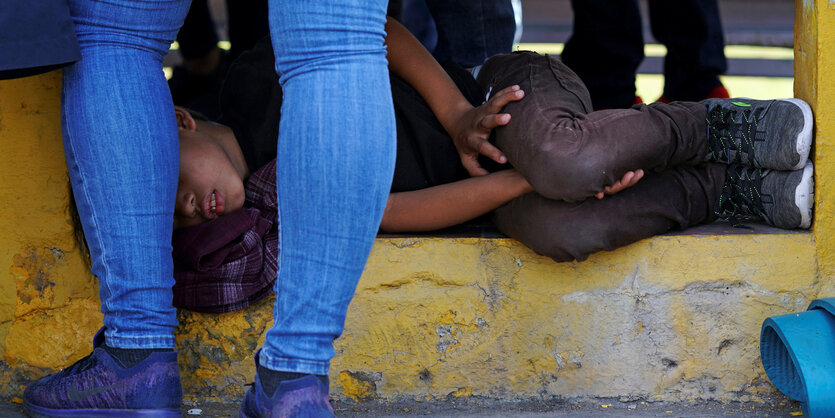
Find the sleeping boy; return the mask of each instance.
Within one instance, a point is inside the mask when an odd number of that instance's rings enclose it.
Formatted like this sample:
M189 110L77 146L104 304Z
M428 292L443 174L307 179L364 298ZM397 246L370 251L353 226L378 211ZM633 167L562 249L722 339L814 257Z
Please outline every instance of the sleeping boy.
M406 46L389 44L391 69L404 77L390 75L397 126L397 157L392 187L381 225L381 232L427 231L454 225L492 211L499 230L557 261L582 260L595 252L617 248L650 236L722 218L736 223L753 219L785 229L810 227L813 199L812 164L808 161L813 121L810 106L799 100L714 99L702 102L638 105L630 109L592 111L588 92L576 75L555 59L526 51L493 57L480 68L476 78L468 71L451 65L443 69L412 39L407 39ZM180 180L175 208L175 306L214 312L238 309L266 295L275 276L276 234L280 225L275 224L275 159L282 98L270 45L266 39L232 65L221 95L221 118L216 122L201 120L183 109L176 109L181 149ZM491 142L501 150L483 152L501 162L505 156L512 169L484 159L461 158L455 146L458 134L443 107L449 105L448 94L463 96L471 108L483 102L478 120L486 132L496 128ZM334 138L333 158L339 158L339 138ZM390 32L403 30L393 21L386 26ZM247 270L249 279L230 277ZM446 79L445 84L427 84L432 79Z

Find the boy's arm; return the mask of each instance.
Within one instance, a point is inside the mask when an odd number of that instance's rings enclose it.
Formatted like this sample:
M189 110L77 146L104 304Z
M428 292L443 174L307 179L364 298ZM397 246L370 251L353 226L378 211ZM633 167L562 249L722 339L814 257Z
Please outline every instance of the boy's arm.
M388 18L386 26L387 56L391 70L415 88L453 139L464 166L471 175L483 175L488 173L477 162L478 155L482 154L500 163L506 162L506 158L500 150L488 142L490 131L495 127L505 125L510 121L510 115L498 113L508 102L522 99L524 93L515 85L492 95L491 99L484 105L474 108L461 93L455 84L427 50L397 21Z
M414 191L393 193L389 196L380 227L383 232L411 232L437 230L462 223L487 213L517 197L532 191L531 187L521 174L514 170L504 170L482 176L470 178L455 182Z
M391 193L389 196L380 227L383 232L412 232L436 230L459 224L485 214L503 205L513 199L533 191L530 185L518 171L510 169L415 191ZM642 170L626 172L622 179L611 186L607 186L604 192L596 196L600 200L604 194L609 195L617 193L637 183L644 174Z

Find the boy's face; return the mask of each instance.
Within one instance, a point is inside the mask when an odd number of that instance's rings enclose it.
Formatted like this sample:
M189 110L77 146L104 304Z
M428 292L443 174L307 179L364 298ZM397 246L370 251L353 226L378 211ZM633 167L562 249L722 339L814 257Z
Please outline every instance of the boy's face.
M203 131L181 126L179 130L180 146L180 171L174 217L174 229L200 224L224 214L242 208L245 197L243 179L232 163L232 158L220 140Z

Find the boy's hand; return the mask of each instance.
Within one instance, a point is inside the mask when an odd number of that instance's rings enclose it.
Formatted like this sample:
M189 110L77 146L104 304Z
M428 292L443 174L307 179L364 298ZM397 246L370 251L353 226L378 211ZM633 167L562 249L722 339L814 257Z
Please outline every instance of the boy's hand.
M604 187L604 192L598 193L594 196L598 199L603 199L604 195L613 195L625 189L633 186L642 178L644 174L643 170L639 169L638 170L626 172L622 178L612 185Z
M518 85L514 85L491 95L490 99L486 103L466 111L457 119L451 133L455 146L458 151L463 165L471 176L480 176L488 173L478 162L478 157L481 153L499 163L505 163L507 160L504 154L497 148L488 142L491 130L496 127L508 124L511 118L510 114L504 113L498 113L504 106L511 102L520 100L524 97L524 93Z

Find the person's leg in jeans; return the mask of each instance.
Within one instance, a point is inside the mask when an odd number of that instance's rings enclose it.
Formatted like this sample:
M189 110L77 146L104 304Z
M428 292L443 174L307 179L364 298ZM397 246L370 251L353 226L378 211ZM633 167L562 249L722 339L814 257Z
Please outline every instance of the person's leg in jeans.
M278 142L277 173L279 248L274 325L267 333L264 347L257 356L258 372L255 384L244 400L241 413L252 416L278 407L285 412L312 398L319 399L318 404L303 406L324 414L328 409L327 390L317 378L292 379L305 375L317 375L326 380L330 359L334 356L333 342L342 332L347 308L365 264L380 222L392 179L395 153L395 122L384 45L386 0L335 0L314 2L270 1L271 33L284 96ZM275 393L276 401L267 401Z
M636 0L571 0L574 13L573 33L566 43L561 56L562 61L580 77L588 88L595 109L627 108L635 102L635 76L637 69L644 57L642 28L640 11Z
M723 164L706 163L696 166L683 166L661 172L649 172L635 186L600 200L592 198L574 203L548 199L534 193L517 198L494 212L494 221L500 231L520 241L537 252L558 261L584 260L591 254L600 251L609 251L655 235L715 220L714 206L722 191L727 166Z
M704 161L708 147L705 105L699 103L685 102L636 106L630 109L617 109L592 112L588 93L579 77L555 58L528 52L519 52L492 58L486 62L479 73L478 80L483 90L497 91L512 85L518 85L527 94L524 100L508 104L504 110L512 115L510 124L496 129L496 145L505 153L509 162L525 176L537 192L550 199L577 201L594 195L621 178L626 171L640 170L660 170L683 164L694 165Z
M683 1L649 0L649 7L651 28L655 38L668 48L664 63L665 84L663 98L669 101L695 101L704 99L711 95L713 89L722 85L718 77L728 69L724 50L724 40L717 0L689 0ZM727 97L726 91L723 96L711 97Z
M178 138L171 98L162 71L162 60L182 23L190 1L69 0L83 59L63 71L62 123L68 168L76 202L93 261L92 272L99 280L104 332L96 340L94 354L60 373L37 381L27 389L24 400L27 407L54 409L104 408L131 409L172 409L179 415L180 390L173 331L177 324L176 311L172 306L173 266L171 255L172 220L178 173ZM126 373L121 367L142 363L148 367Z
M454 62L466 68L470 68L481 64L492 55L511 52L516 26L511 0L426 0L427 5L434 19L438 34L438 39L433 54L438 62Z

